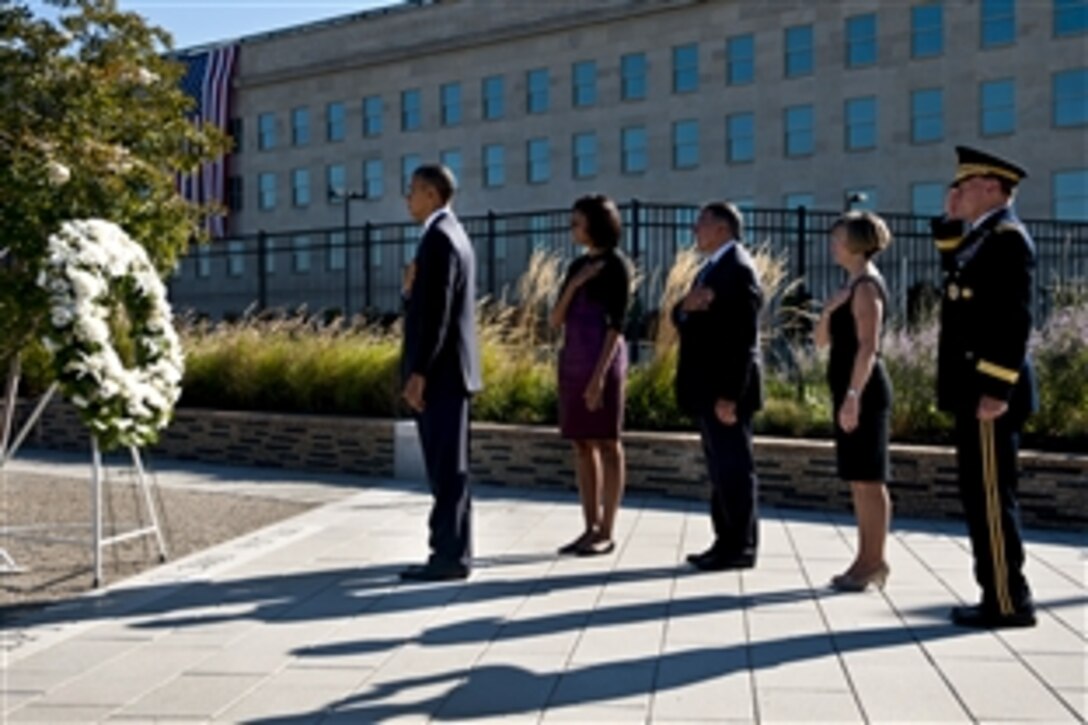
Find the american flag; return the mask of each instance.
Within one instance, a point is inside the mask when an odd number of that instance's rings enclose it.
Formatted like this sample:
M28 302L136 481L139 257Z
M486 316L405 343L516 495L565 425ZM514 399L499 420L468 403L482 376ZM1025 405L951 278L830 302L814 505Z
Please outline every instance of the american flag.
M226 133L229 119L231 83L237 52L237 45L226 45L178 58L187 68L181 83L182 90L195 100L196 104L190 115L193 121L202 126L210 123ZM217 203L226 208L226 172L227 158L225 154L203 164L192 173L179 175L178 182L179 193L190 202L198 204ZM211 214L206 221L206 229L214 237L225 236L225 217Z

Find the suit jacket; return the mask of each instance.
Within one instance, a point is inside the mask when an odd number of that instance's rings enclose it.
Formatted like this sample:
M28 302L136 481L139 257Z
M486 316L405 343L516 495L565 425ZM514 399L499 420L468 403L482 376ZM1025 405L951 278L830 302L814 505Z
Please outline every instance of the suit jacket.
M420 374L426 378L425 396L441 393L475 393L482 389L479 353L475 319L476 275L475 253L467 234L451 211L438 216L424 232L415 255L416 273L406 304L402 362L402 373L406 380L410 374Z
M693 416L711 414L718 398L735 401L739 415L750 415L762 407L762 377L758 325L763 295L750 254L738 243L723 255L706 273L701 283L714 291L714 299L707 310L684 313L679 303L672 312L679 335L679 353L675 386L677 401L682 410Z
M938 402L942 409L953 413L973 415L981 396L987 395L1009 402L1009 415L1022 422L1037 406L1034 373L1028 357L1028 342L1032 327L1031 299L1035 246L1028 232L1010 209L1003 209L989 217L957 246L944 280L938 360Z

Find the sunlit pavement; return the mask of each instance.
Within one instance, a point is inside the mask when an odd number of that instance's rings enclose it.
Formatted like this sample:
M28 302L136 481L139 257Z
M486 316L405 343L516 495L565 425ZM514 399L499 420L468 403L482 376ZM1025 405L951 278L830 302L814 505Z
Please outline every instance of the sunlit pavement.
M825 583L851 559L855 534L850 516L764 508L758 567L744 572L696 573L684 563L685 554L708 545L711 525L703 503L632 494L623 504L615 553L593 558L559 557L553 552L581 530L576 494L478 486L475 492L476 566L468 582L401 585L396 572L424 557L429 496L421 483L156 462L158 484L286 496L322 503L310 512L104 589L97 594L4 622L1 722L223 722L290 723L501 719L516 722L1083 722L1087 708L1085 559L1081 541L1071 534L1028 531L1028 574L1040 612L1037 628L996 632L962 630L947 623L949 606L976 600L965 528L958 522L896 520L887 556L892 570L886 591L834 594ZM10 464L13 470L87 474L75 458L31 454Z

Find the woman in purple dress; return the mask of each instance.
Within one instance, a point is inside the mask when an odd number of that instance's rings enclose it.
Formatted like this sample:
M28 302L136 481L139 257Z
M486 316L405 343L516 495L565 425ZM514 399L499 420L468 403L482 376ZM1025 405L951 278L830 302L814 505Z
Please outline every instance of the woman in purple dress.
M578 537L558 550L563 554L595 555L613 551L614 522L625 484L625 461L620 435L623 423L627 352L623 332L630 294L630 276L627 262L617 248L621 235L621 219L615 203L604 195L588 195L577 200L573 207L571 222L573 240L587 250L570 264L550 319L553 328L563 327L563 344L558 364L560 434L573 443L577 478L584 519L584 530Z

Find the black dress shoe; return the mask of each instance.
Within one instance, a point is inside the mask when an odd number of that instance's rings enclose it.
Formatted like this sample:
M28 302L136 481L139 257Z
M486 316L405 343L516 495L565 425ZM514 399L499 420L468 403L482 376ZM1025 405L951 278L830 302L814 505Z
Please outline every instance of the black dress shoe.
M719 558L720 555L719 550L716 545L715 545L702 552L688 554L686 558L687 562L693 565L697 565L697 562L701 560L706 560Z
M1009 614L1002 614L993 608L976 605L974 606L956 606L951 611L951 621L958 626L983 629L1018 628L1031 627L1036 626L1036 618L1033 608L1024 608Z
M423 565L413 565L400 572L399 576L402 581L438 581L461 580L468 578L470 571L468 567L458 564L442 564L431 562Z
M756 557L749 555L735 555L731 556L713 555L707 555L688 560L694 567L702 571L722 571L752 569L755 565Z

